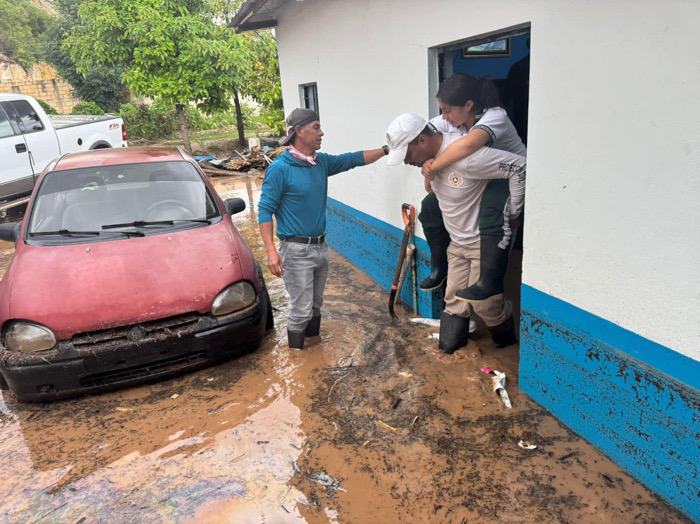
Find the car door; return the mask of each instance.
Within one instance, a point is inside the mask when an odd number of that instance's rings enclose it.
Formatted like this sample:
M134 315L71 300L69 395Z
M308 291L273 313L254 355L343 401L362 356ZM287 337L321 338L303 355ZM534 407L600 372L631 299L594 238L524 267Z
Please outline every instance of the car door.
M39 175L48 164L52 160L61 154L57 138L55 132L51 126L47 128L36 109L26 100L14 100L3 104L12 106L16 120L22 130L30 155L30 159L35 177Z
M21 132L17 123L11 120L4 108L0 104L0 157L2 161L0 165L0 200L11 196L31 191L34 181L33 171L28 148L24 136Z

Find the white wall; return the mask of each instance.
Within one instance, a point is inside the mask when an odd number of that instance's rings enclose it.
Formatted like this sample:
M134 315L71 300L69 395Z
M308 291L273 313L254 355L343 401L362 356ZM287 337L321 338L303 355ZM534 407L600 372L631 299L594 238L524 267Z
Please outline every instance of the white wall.
M428 115L428 48L531 21L531 71L528 149L527 220L523 282L700 361L700 244L698 200L700 193L700 35L695 26L700 16L700 3L693 0L596 2L449 0L419 1L309 0L285 4L277 30L286 112L299 105L298 84L317 81L325 151L331 154L380 146L390 120L405 110ZM400 203L418 204L424 195L422 178L414 167L388 168L383 162L333 178L329 196L401 228Z

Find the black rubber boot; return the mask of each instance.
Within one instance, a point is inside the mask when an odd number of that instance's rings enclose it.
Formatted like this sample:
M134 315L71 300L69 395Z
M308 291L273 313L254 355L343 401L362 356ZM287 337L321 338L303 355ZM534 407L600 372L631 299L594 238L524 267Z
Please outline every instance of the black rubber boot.
M448 354L452 354L457 350L467 345L469 338L469 317L461 317L448 314L443 312L441 316L439 339L439 349Z
M296 332L287 330L288 336L288 342L289 348L298 349L303 349L304 345L305 332Z
M501 324L497 326L489 328L491 335L496 347L501 348L511 345L516 344L518 341L516 337L513 319L512 315Z
M319 335L320 333L321 316L319 315L317 316L313 316L307 325L305 332L305 337L314 337Z
M420 285L421 291L428 292L440 288L446 279L448 270L447 249L450 244L450 238L446 230L442 232L432 232L428 230L424 230L425 236L430 249L431 255L432 272L429 277L423 280Z
M458 290L455 295L458 300L470 302L480 302L488 300L497 300L503 297L504 288L503 281L507 267L509 250L507 249L501 249L498 244L502 238L490 236L481 236L480 251L480 276L478 281L473 285L465 289Z

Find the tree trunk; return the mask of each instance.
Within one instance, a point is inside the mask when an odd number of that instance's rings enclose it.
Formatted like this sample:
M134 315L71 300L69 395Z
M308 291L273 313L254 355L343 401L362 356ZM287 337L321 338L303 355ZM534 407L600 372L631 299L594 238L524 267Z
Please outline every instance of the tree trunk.
M185 112L185 106L182 104L176 104L176 112L182 135L183 142L185 150L189 155L192 155L192 151L191 146L187 125L186 117Z
M236 113L237 127L238 135L238 139L241 147L245 148L247 145L245 137L244 123L238 91L234 88L234 102Z

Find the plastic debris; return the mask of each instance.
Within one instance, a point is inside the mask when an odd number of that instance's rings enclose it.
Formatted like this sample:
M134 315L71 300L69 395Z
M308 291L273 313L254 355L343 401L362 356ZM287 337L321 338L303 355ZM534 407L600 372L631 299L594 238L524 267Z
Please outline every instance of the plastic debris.
M432 327L439 327L440 325L440 320L438 319L431 319L418 317L416 318L412 318L409 320L413 323L425 325Z
M347 491L340 487L340 480L334 478L330 476L324 472L319 471L317 472L313 472L309 477L310 480L327 488L334 491Z
M489 368L482 367L481 370L486 373L493 373L494 375L491 379L494 392L498 393L503 401L506 408L513 408L511 403L507 392L505 388L506 378L506 374L496 370L492 370Z
M436 339L434 340L439 340L439 333L432 333L429 338Z
M537 448L537 446L527 441L520 440L518 443L518 446L524 449L532 450Z
M440 319L430 319L418 317L416 318L412 318L409 320L413 323L425 325L432 327L440 327ZM476 329L476 323L472 320L470 320L469 329L469 333L474 333Z
M179 397L179 394L174 394L169 398L174 399L175 399Z

